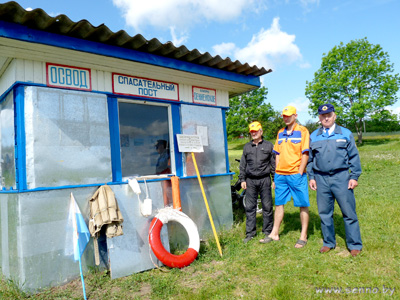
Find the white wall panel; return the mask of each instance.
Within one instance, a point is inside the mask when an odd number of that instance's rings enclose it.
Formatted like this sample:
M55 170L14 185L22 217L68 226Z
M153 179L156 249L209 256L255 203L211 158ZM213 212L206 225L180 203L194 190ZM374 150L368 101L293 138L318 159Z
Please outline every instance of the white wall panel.
M27 60L23 60L24 76L25 77L24 80L26 82L34 82L34 65L33 61Z
M46 62L37 61L22 59L14 59L7 68L0 80L0 95L11 86L15 81L26 82L32 82L38 84L46 84ZM93 91L112 92L112 72L101 70L91 69L92 83L92 87ZM173 79L180 79L172 76L168 81L180 84L179 85L179 91L180 101L189 103L193 103L192 94L192 86L201 86L205 88L210 88L210 87L195 81L191 84L182 83ZM157 80L160 74L159 72L150 74L142 69L136 70L136 72L127 72L115 66L114 72L122 72L123 74L147 78L153 79ZM219 90L217 88L217 105L226 107L229 106L229 95L227 91ZM77 67L89 67L86 65L75 63L67 62L56 62L65 65L69 65ZM48 62L53 62L53 60L49 60Z
M46 73L45 64L44 62L34 61L33 60L34 73L34 77L33 82L41 84L45 84L46 82Z
M228 107L229 105L229 95L227 91L225 91L217 90L216 93L217 101L217 105L219 106Z
M0 79L0 95L4 93L16 80L16 73L15 75L16 63L14 59L9 65L5 71L2 75Z
M16 59L15 61L16 65L15 73L16 79L16 81L25 81L25 71L24 60L20 59Z
M185 102L193 103L192 102L192 87L191 85L181 84L179 86L180 101Z

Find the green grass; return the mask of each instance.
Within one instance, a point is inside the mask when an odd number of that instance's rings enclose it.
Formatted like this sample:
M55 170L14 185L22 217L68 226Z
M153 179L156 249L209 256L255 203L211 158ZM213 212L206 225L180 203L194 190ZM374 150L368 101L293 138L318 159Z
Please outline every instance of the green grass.
M357 207L364 247L362 253L356 258L351 257L346 247L343 221L338 207L335 208L334 218L337 236L337 249L323 255L318 252L322 242L315 192L310 192L310 223L308 245L303 249L295 249L294 245L299 235L300 225L298 209L293 207L292 203L285 206L285 215L281 230L281 241L268 244L260 244L256 238L246 244L241 243L244 237L245 227L243 215L235 214L235 224L231 230L220 232L219 237L224 257L220 257L214 240L211 235L201 246L199 257L189 266L183 269L155 269L111 281L108 273L92 270L85 278L88 299L337 299L400 299L400 240L399 236L400 220L400 136L389 136L367 137L363 145L359 147L363 169L356 192ZM0 299L82 299L82 291L79 279L64 286L48 289L37 295L28 296L19 291L14 282L3 279L0 283ZM228 146L232 170L237 172L235 158L240 158L242 146L247 141L236 141ZM317 293L316 288L342 288L343 293ZM383 287L395 289L392 296L382 293ZM258 215L258 230L260 231L262 220Z

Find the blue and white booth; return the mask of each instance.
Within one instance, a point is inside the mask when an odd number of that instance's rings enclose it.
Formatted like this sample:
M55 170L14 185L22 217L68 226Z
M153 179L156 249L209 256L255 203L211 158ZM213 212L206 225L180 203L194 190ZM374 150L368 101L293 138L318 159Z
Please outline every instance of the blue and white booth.
M2 275L17 281L24 290L32 292L50 286L59 285L79 276L79 268L71 256L71 241L66 238L69 201L72 192L86 221L89 215L89 200L100 185L108 184L112 188L124 218L123 235L106 240L106 250L102 266L110 269L112 279L153 268L158 259L149 255L148 235L149 225L156 212L168 202L168 175L179 176L182 210L196 223L201 239L210 235L211 227L190 155L178 151L176 134L200 134L203 142L204 152L195 155L217 231L223 228L229 229L233 222L230 189L230 179L225 120L230 98L260 86L260 76L271 71L246 64L174 45L169 42L162 44L157 39L147 40L140 35L131 37L124 31L112 32L104 25L95 27L85 20L74 22L64 15L50 17L41 9L26 11L14 1L0 5L0 173L1 177L0 200L0 258ZM138 198L126 182L130 177L153 175L146 182L149 196L152 200L153 216L145 217L140 214ZM162 231L163 245L180 244L186 238L182 228L170 226ZM169 160L169 169L163 172L157 171L160 155L154 147L160 140L164 141ZM91 241L82 257L84 271L94 265L93 244ZM145 182L139 179L141 189L145 194Z

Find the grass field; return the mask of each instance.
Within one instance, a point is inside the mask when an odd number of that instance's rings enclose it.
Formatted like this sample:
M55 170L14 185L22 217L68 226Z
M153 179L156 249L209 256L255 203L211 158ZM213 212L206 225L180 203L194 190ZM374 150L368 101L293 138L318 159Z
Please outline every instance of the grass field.
M219 237L223 252L223 258L219 256L216 244L211 236L202 246L199 256L193 264L183 269L155 269L111 281L108 272L98 272L94 270L85 277L86 288L88 299L296 299L400 299L400 240L399 236L400 220L400 135L395 135L365 137L364 145L359 147L363 170L356 192L357 207L364 247L362 253L356 258L351 257L346 247L343 221L338 207L335 208L334 220L336 225L337 243L336 249L326 254L319 253L322 242L315 192L310 192L310 222L308 244L304 249L295 249L294 245L299 235L300 224L298 210L292 203L285 206L285 215L280 234L281 241L268 244L260 244L256 238L246 244L242 242L245 230L244 218L242 214L235 214L235 223L232 230L221 232ZM82 291L80 281L76 280L64 286L50 289L30 297L22 293L13 282L3 279L0 284L0 299L82 299ZM244 141L230 143L229 152L232 171L237 171L238 164L233 160L240 157ZM258 231L261 227L261 216L258 216Z

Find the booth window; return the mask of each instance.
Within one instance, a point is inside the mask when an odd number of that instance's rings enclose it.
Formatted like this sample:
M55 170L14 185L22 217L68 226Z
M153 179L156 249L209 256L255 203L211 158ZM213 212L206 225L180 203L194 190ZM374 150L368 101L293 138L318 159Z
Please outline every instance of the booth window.
M26 151L26 176L28 189L33 189L39 187L55 187L69 185L79 185L110 182L112 177L109 125L107 106L107 96L96 93L40 87L28 86L24 88L24 112Z
M12 90L0 104L0 160L1 158L0 164L1 188L16 188L15 173L15 151L14 118L13 91Z
M170 127L169 106L160 106L120 101L118 105L119 107L119 117L122 172L122 177L128 177L148 175L167 174L171 173Z

